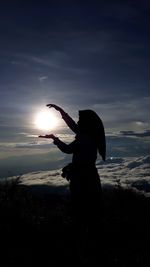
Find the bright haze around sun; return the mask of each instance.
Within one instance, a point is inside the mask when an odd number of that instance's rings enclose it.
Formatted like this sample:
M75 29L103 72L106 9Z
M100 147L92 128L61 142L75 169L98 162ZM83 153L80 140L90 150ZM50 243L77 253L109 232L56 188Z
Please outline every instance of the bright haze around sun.
M46 131L55 130L58 126L59 122L57 117L56 116L53 111L46 109L41 109L40 111L35 114L34 118L34 122L35 128L39 129L40 130Z

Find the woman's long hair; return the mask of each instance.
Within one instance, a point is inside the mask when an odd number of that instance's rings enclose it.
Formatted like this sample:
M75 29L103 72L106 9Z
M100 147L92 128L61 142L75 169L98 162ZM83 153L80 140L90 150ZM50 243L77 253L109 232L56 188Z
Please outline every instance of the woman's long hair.
M97 146L99 153L104 161L105 161L106 157L106 145L105 132L104 127L102 121L98 115L97 114L97 113L92 110L80 110L79 113L79 123L78 121L79 130L88 134L93 137L97 144Z

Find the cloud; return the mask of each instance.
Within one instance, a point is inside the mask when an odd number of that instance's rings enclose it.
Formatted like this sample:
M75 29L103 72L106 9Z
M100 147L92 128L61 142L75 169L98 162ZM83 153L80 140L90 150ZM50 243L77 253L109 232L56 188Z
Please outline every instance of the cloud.
M143 191L149 194L147 195L150 195L150 182L144 179L142 180L138 180L132 183L132 187L134 187L140 191L142 190Z
M150 137L150 130L147 130L143 132L126 131L120 131L120 133L122 136L137 137Z
M141 121L136 121L135 124L141 127L145 126L149 126L149 123Z
M40 76L39 79L40 82L42 82L48 79L48 76Z
M2 153L6 154L0 159L0 178L5 177L17 175L22 175L22 174L34 171L45 170L52 170L57 169L66 164L67 161L70 161L70 158L60 152L54 147L47 149L35 149L31 148L31 149L27 148L21 149L21 151L17 149L8 152Z
M42 139L38 138L38 135L32 134L30 134L26 132L22 132L20 133L14 133L14 138L16 135L16 140L12 138L11 142L6 142L8 141L2 142L0 142L0 148L1 150L5 149L24 148L40 148L42 149L47 148L51 149L51 148L53 145L53 140L44 138ZM74 139L74 135L72 134L58 133L57 136L59 138L63 141L67 143L72 142ZM21 135L21 139L18 140L18 136L19 138ZM30 140L32 141L29 141Z
M31 190L35 193L41 194L45 195L46 193L51 194L57 194L61 195L68 194L69 192L68 182L63 178L61 176L61 169L57 170L49 171L40 171L28 173L21 176L20 184L23 184L29 186ZM13 181L14 177L9 177L8 179L9 181ZM4 183L6 182L6 179L1 179L1 182Z
M98 163L97 166L101 181L103 187L111 188L116 187L118 183L122 186L126 188L131 188L145 194L146 196L150 196L150 177L149 173L150 169L150 156L146 156L144 157L138 157L116 158L109 158L105 163L101 162ZM41 185L41 186L45 185L49 186L49 189L54 188L56 193L60 194L61 193L66 194L68 191L68 183L65 179L61 177L61 168L49 171L39 171L25 174L21 176L20 182L26 185L30 186Z
M145 168L146 169L150 169L150 156L147 156L147 157L135 159L134 161L128 163L130 164L127 164L127 168L132 169L137 168L138 166L138 170L140 166L141 168L141 166Z
M5 149L12 149L19 148L17 149L24 148L49 148L50 150L52 143L52 141L50 140L48 141L40 141L24 142L6 142L0 143L0 149L4 150Z
M129 187L139 189L143 192L149 196L150 194L150 177L149 173L150 169L150 156L147 156L143 157L138 157L140 158L135 157L119 158L113 159L112 157L112 164L110 159L104 164L99 164L98 167L103 186L110 184L112 185L110 186L116 186L119 180L123 187ZM140 188L139 186L140 183Z
M149 108L150 98L148 97L137 97L131 98L131 94L130 93L126 94L125 92L121 94L123 95L118 94L118 96L109 94L105 99L104 94L100 95L100 100L98 95L97 97L97 101L95 98L95 103L90 107L93 109L101 116L104 122L105 127L109 130L109 128L112 132L113 128L116 131L121 129L123 130L127 130L127 129L135 131L144 131L148 130L150 125L149 122L148 110ZM140 121L140 126L139 124Z
M48 143L48 141L43 141L39 142L41 141L36 141L30 142L20 143L14 144L14 147L17 148L42 148L40 149L44 148L48 148L49 147L50 149L50 146L52 143L51 139Z

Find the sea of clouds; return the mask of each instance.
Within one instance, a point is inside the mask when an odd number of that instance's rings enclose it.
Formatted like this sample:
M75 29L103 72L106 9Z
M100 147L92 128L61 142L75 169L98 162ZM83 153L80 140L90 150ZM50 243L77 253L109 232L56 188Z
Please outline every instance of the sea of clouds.
M101 161L97 162L97 166L101 181L102 187L112 188L116 186L120 185L124 187L132 188L145 194L146 196L150 196L150 156L144 156L140 157L136 157L116 158L111 157L107 159L105 163ZM58 170L32 172L25 174L20 177L20 183L29 186L33 190L44 193L48 192L60 194L66 194L69 190L68 183L61 175L61 169L56 169ZM16 177L11 177L10 180Z

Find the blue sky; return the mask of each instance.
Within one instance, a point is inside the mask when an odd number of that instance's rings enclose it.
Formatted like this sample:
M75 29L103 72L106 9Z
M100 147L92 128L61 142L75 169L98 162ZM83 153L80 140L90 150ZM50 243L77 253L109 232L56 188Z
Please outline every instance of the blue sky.
M1 4L0 9L1 22L0 29L1 38L0 49L0 148L1 171L5 167L6 172L11 171L14 158L18 156L27 169L29 158L33 165L46 166L39 164L38 155L47 155L49 146L43 147L43 143L39 143L38 139L30 135L38 134L39 130L34 127L34 115L49 102L55 103L63 107L73 118L77 120L79 109L90 108L95 110L103 120L108 140L108 156L112 153L118 156L119 152L123 156L136 154L147 155L150 146L149 141L150 118L149 120L150 86L149 70L150 66L150 32L149 28L150 20L150 5L148 1L127 1L67 1L39 2L31 1L27 3L23 1L7 1ZM55 130L56 134L70 133L62 124ZM137 136L138 132L142 132L143 136ZM70 140L66 134L65 141ZM52 144L49 150L54 149Z

